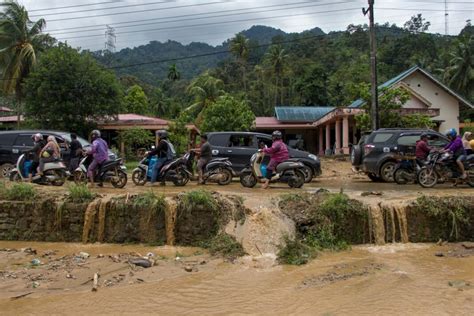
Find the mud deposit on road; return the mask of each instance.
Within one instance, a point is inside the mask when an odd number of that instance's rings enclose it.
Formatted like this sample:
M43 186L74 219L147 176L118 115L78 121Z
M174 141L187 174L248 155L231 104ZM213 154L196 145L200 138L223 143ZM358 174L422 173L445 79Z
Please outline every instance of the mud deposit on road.
M106 245L92 245L51 243L0 242L0 305L3 315L34 314L180 314L184 313L193 315L250 314L278 315L289 314L319 315L366 314L397 314L436 315L445 314L468 315L474 307L474 257L437 257L438 252L446 253L460 251L463 247L459 243L440 246L433 244L397 244L381 246L359 246L347 251L321 254L317 259L304 266L273 266L254 268L254 259L242 258L231 262L210 256L200 249L189 248ZM145 255L152 251L157 263L148 269L129 265L127 256ZM100 276L96 293L91 291L93 275L98 272ZM74 260L80 252L87 252L91 257ZM38 257L42 264L32 267L30 261Z

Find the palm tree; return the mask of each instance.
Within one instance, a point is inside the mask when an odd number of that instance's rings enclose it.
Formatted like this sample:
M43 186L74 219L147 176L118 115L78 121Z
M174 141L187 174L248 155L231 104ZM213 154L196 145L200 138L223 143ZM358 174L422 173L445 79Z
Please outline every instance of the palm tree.
M218 97L224 94L224 90L223 89L224 85L223 81L212 76L207 72L194 79L191 83L187 89L188 93L194 96L195 103L184 110L187 111L195 110L199 111L198 120L203 109L216 101Z
M445 70L444 79L452 88L469 97L473 94L474 88L474 36L470 36L468 39L467 36L464 40L459 42L454 51L449 54L450 58L449 65Z
M287 65L287 61L289 56L285 51L280 45L271 45L268 51L265 55L265 61L270 68L272 72L275 77L275 105L280 105L282 98L280 94L280 102L278 99L279 95L279 91L282 92L282 79Z
M181 76L181 75L177 68L176 64L172 64L169 68L168 73L168 79L174 82L175 81L180 80Z
M244 36L244 35L239 33L235 37L231 39L230 43L230 47L229 49L232 54L236 57L241 69L242 75L242 81L244 89L246 91L245 68L250 50L249 45L249 39Z
M45 44L52 42L52 38L47 34L41 33L46 24L44 19L33 22L29 19L28 14L24 6L19 5L16 1L8 1L0 4L4 11L0 13L0 60L3 80L2 85L2 89L5 94L15 94L18 104L18 124L20 124L20 118L22 113L21 106L21 102L23 94L22 87L23 82L30 72L36 63L36 56L38 51L44 48Z

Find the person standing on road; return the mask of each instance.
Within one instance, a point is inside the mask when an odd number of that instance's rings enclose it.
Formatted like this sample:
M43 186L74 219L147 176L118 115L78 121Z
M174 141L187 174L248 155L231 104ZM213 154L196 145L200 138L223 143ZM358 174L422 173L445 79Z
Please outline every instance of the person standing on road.
M77 140L77 136L75 133L71 133L70 138L71 136L70 151L69 170L72 174L78 166L79 164L80 158L82 154L82 148L83 150L81 143Z
M87 154L92 155L93 159L88 168L87 173L90 182L90 186L94 188L94 181L96 170L104 163L108 160L108 146L105 140L101 139L101 134L99 130L93 130L91 133L91 137L92 143L91 147L87 150Z
M201 144L199 149L194 150L196 153L200 155L197 165L198 173L198 183L200 184L204 184L203 176L205 167L209 162L212 158L212 152L210 144L208 143L208 139L207 135L203 134L200 137L201 140Z
M282 133L279 131L274 131L272 134L272 140L273 142L271 148L265 148L261 151L270 156L270 161L267 167L266 179L262 187L264 189L268 189L270 181L277 166L279 164L289 159L289 154L288 149L286 145L282 140Z
M34 140L34 145L32 149L27 152L31 153L33 155L32 162L32 163L29 170L28 177L28 181L31 182L33 177L33 173L36 172L39 166L40 156L42 150L46 143L44 140L43 135L39 133L37 133L32 136L33 142Z

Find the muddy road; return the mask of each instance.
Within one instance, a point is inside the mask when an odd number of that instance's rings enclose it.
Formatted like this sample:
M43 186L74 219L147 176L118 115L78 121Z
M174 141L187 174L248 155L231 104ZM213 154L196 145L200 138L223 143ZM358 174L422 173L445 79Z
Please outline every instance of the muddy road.
M244 257L233 262L211 257L199 249L187 248L108 245L93 245L49 243L0 242L0 305L3 315L34 314L147 314L170 315L183 314L198 315L251 314L274 315L331 315L354 314L470 315L474 307L474 258L471 251L466 252L459 243L440 246L429 244L395 244L383 246L356 246L351 250L337 253L325 252L308 264L300 267L266 265L264 259ZM157 260L155 266L148 269L133 267L124 260L125 255L143 254L151 251ZM98 292L92 292L92 277L98 271L100 275ZM89 258L72 263L80 251L90 254ZM42 263L34 268L30 263L33 258L39 258ZM28 253L23 247L35 248L37 254Z

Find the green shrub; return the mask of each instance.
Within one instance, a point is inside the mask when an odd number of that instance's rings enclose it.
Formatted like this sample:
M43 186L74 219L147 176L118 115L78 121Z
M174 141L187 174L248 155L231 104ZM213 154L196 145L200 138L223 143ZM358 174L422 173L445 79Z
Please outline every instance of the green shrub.
M213 197L210 192L200 189L201 190L196 190L188 192L184 194L182 200L184 208L189 209L194 208L197 206L203 207L212 211L216 211L218 206L216 201Z
M236 258L242 256L246 254L242 247L242 245L236 241L234 237L224 233L220 233L208 241L207 242L203 242L201 246L208 249L211 254L214 255L218 254L230 259Z
M37 192L35 188L30 184L24 183L14 183L12 186L5 188L2 189L3 193L5 199L13 201L29 201L34 200L37 196Z
M317 256L317 251L315 248L308 245L298 238L291 239L286 235L284 242L284 246L279 249L278 256L278 260L280 264L301 265L306 264L308 261Z
M141 209L146 211L148 215L147 220L148 224L152 219L155 216L161 212L165 212L167 205L164 195L158 195L156 194L151 190L137 196L133 200L133 206L137 209Z
M95 195L89 189L86 184L70 184L68 188L69 193L68 194L68 200L74 203L82 203L90 201L94 199Z

